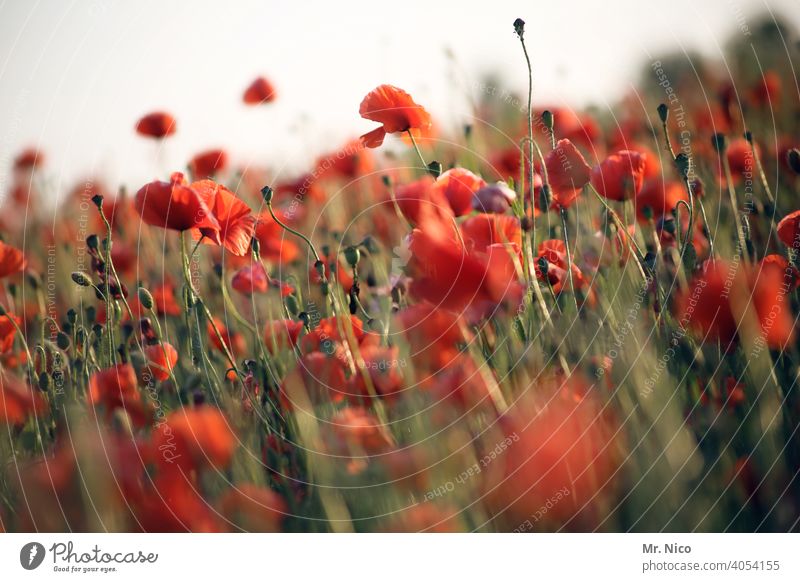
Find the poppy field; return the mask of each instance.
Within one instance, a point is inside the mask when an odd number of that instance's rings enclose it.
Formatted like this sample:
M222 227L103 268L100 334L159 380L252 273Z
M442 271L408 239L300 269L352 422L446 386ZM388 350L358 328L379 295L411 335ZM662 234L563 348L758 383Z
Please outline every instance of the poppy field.
M54 210L46 150L19 151L0 214L0 532L457 532L798 531L800 520L800 333L800 107L792 57L797 57L797 37L774 21L752 31L763 43L755 60L746 40L732 41L727 62L653 60L628 95L605 111L538 102L531 25L509 21L507 42L519 48L518 74L528 90L511 103L490 80L476 85L471 114L459 128L444 128L417 97L387 80L342 114L361 122L362 136L334 144L303 172L290 175L265 165L241 165L224 149L201 150L177 168L154 168L151 182L119 185L92 178L72 185ZM162 149L181 128L180 111L152 111L130 121L130 130ZM268 76L243 80L240 106L257 113L283 98Z

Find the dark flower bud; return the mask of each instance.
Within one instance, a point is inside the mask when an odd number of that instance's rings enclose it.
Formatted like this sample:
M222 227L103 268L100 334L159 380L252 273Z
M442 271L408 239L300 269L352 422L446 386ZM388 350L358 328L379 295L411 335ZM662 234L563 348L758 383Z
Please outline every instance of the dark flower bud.
M350 246L345 249L344 254L345 258L347 262L350 267L355 268L358 264L361 258L359 249L354 246Z
M290 314L297 316L299 310L299 306L297 298L295 295L288 295L285 299L285 303Z
M271 204L273 198L274 192L271 187L267 185L261 189L262 197L264 201L267 205Z
M324 278L325 274L325 265L323 261L319 260L315 262L314 267L316 271L320 278Z
M441 163L437 161L433 161L428 164L427 169L429 174L431 174L434 178L438 178L441 174L443 168Z
M680 151L675 157L675 163L678 170L682 178L686 179L690 172L691 167L691 163L690 159L688 155Z
M60 349L65 350L69 349L71 343L69 337L66 333L62 332L58 332L56 337L56 341L57 345Z
M792 148L787 154L787 159L789 167L797 174L800 174L800 151L796 148Z
M7 313L6 307L1 304L0 305L0 316L5 316Z
M751 144L753 143L753 139L752 132L751 132L748 130L744 132L744 138L747 142Z
M67 320L70 324L74 325L76 323L77 319L77 313L74 309L70 308L67 312Z
M657 106L658 115L662 123L666 124L668 119L669 110L666 104L662 103Z
M545 126L548 130L552 132L554 127L554 118L553 113L549 110L544 110L541 115L542 120Z
M38 385L39 389L43 392L48 392L51 385L51 378L47 372L42 372L38 378Z
M386 187L390 187L391 185L391 177L388 175L383 175L382 174L381 179L383 183Z
M652 208L648 205L646 205L642 210L642 214L645 219L645 220L649 221L653 219L654 214Z
M465 139L470 139L472 132L473 128L471 124L465 124L463 130Z
M91 279L84 273L80 271L76 271L71 274L72 280L78 285L84 287L90 287L92 284Z
M91 305L86 308L86 316L87 322L91 324L92 322L93 324L96 319L96 313L97 315L96 307L92 305Z
M522 39L524 34L525 21L517 17L513 24L515 32L520 39Z
M299 313L297 317L303 323L304 327L309 328L310 324L310 317L307 312L303 311L303 312Z
M548 184L543 184L539 192L539 210L544 213L546 213L550 207L551 203L550 188Z
M547 274L549 266L549 262L545 256L540 256L537 261L537 265L539 272L541 276L545 276Z
M99 238L96 234L92 234L87 237L86 241L87 247L93 250L97 250L99 247Z
M711 141L713 148L719 153L724 152L727 146L726 141L724 134L717 133L712 136Z
M91 199L98 209L102 209L104 199L102 195L99 194L95 194Z
M138 292L138 297L141 304L144 308L148 310L152 310L154 305L154 300L152 294L147 289L143 287L139 287Z
M533 226L533 222L530 217L526 216L523 216L520 221L520 225L521 229L525 232L530 232Z

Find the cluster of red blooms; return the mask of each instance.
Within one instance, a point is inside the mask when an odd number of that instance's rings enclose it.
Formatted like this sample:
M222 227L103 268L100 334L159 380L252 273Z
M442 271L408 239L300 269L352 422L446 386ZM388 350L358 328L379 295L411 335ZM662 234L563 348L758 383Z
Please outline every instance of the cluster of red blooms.
M0 424L8 427L0 450L5 465L0 530L270 531L340 527L346 514L369 530L458 531L479 526L510 531L545 513L540 527L585 530L603 527L625 498L625 460L639 448L627 436L616 396L628 375L614 361L623 342L596 313L611 310L611 273L642 288L641 319L652 322L660 347L694 354L692 361L670 360L668 370L691 378L679 386L688 416L700 410L742 414L753 397L735 360L760 348L795 354L800 217L769 184L761 167L781 167L781 185L797 190L800 154L788 133L773 148L748 129L721 84L713 109L696 111L693 156L672 149L677 142L666 105L647 116L622 116L611 130L591 116L561 107L533 109L512 148L486 141L487 152L466 159L437 141L431 115L404 90L383 84L364 97L358 113L379 126L319 159L307 173L277 182L259 168L242 171L234 192L228 153L220 148L201 152L188 161L185 170L116 196L92 181L78 187L41 244L62 245L75 286L48 293L42 249L0 241ZM15 159L16 182L0 223L4 240L22 239L16 215L35 206L43 155L30 149ZM745 97L752 111L779 110L784 100L779 74L767 72ZM414 149L417 167L388 168L375 152L394 133ZM147 138L168 139L179 127L173 115L159 111L142 117L134 129ZM243 92L245 105L267 105L277 97L271 82L259 77ZM581 357L560 335L577 322L596 335ZM356 484L393 491L372 504L346 494ZM786 422L800 420L798 400L790 401ZM93 216L86 227L72 219L78 207ZM451 477L467 465L456 490ZM748 464L736 458L736 476Z

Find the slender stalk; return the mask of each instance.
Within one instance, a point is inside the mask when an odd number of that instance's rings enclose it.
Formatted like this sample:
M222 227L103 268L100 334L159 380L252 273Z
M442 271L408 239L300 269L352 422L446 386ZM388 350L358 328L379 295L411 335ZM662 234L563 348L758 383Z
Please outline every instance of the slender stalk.
M407 132L407 133L416 152L422 164L422 169L428 170L428 166L424 159L416 141L410 129Z

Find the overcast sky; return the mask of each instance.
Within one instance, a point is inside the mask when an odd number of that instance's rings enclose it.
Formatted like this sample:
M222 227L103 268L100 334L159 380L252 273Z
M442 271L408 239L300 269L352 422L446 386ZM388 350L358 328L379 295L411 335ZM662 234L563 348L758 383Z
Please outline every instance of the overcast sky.
M47 153L51 184L66 190L74 179L93 174L134 188L157 173L155 145L135 135L132 127L140 115L155 109L166 109L178 117L178 133L161 154L161 170L179 169L196 150L219 146L228 149L236 160L295 169L339 141L375 127L358 116L359 100L374 86L387 82L403 87L446 124L460 121L465 96L481 76L492 72L517 91L526 88L525 64L511 25L516 16L527 20L539 100L607 104L636 82L640 65L670 49L693 49L719 57L722 43L758 12L769 10L799 22L799 0L656 0L448 2L405 0L399 2L255 1L73 0L4 0L0 8L0 197L8 188L8 171L14 155L24 145L38 146ZM253 110L241 104L242 89L259 73L273 80L280 95L277 103ZM458 65L445 55L449 48Z

